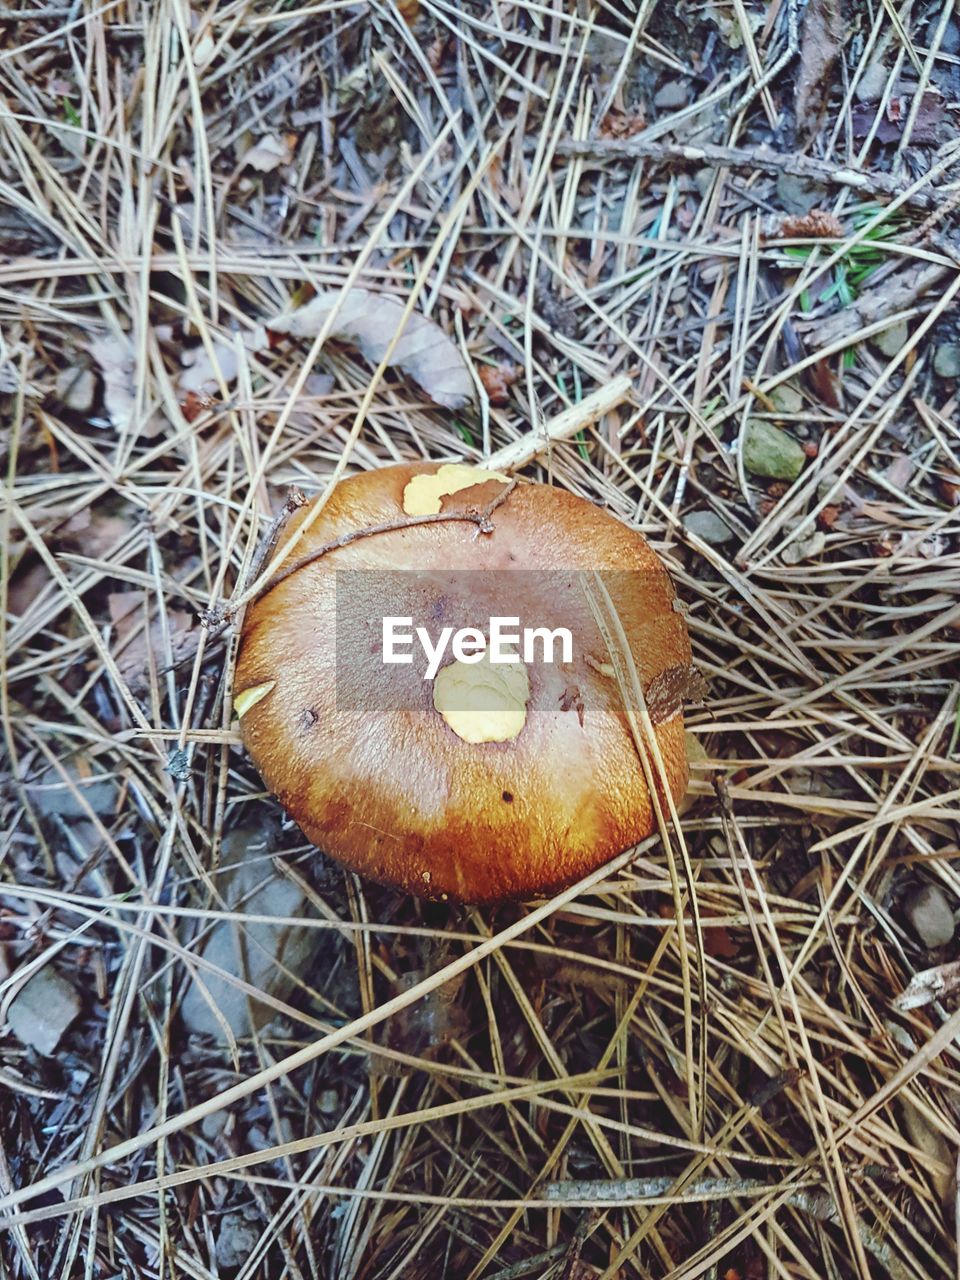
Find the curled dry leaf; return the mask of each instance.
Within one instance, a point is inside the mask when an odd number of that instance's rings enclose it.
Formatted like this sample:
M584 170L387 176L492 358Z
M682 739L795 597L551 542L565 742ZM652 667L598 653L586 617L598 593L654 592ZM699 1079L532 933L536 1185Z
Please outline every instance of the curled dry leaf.
M369 360L380 363L398 331L403 330L389 361L390 365L400 368L416 381L435 402L448 408L461 408L473 395L473 384L465 362L456 345L437 324L416 312L412 313L403 325L403 304L394 297L376 294L363 289L351 289L344 295L335 291L319 293L306 305L266 321L267 334L283 334L297 338L315 338L333 311L337 310L331 337L356 345Z
M94 338L89 345L89 353L96 363L101 373L103 388L103 404L112 425L119 431L126 431L132 423L136 401L135 376L135 359L132 345L125 336L105 333Z
M263 137L244 154L241 161L242 166L253 168L262 173L269 173L281 166L289 165L292 160L296 146L297 136L291 132L283 135L270 134Z
M216 368L204 346L184 350L180 356L184 368L178 379L179 390L184 395L192 392L201 397L217 395L220 389L220 376L228 387L237 377L239 363L235 347L226 341L214 340L212 347Z
M841 15L840 0L809 0L804 18L800 68L796 80L794 105L798 132L805 141L809 140L817 130L829 99L830 81L844 38L844 26Z
M517 380L521 371L518 365L502 363L498 365L482 365L478 367L478 375L492 405L502 405L509 402L509 389Z
M601 122L599 130L599 137L620 139L629 138L642 131L646 125L645 113L641 107L636 107L630 112L615 110L610 111Z

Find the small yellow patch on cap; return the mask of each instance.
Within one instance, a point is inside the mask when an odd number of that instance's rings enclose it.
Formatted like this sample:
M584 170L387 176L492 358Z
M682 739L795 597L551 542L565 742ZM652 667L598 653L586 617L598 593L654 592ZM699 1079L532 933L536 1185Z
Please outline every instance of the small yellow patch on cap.
M434 680L433 697L434 707L454 732L468 743L502 742L516 738L525 725L530 688L527 670L523 663L493 665L485 654L483 661L470 664L456 661L441 669Z
M441 511L441 499L462 490L494 480L509 484L510 478L505 474L466 464L443 464L437 472L417 475L406 485L403 495L403 508L406 514L414 516L436 514Z
M255 705L272 692L276 685L276 681L270 681L244 690L235 696L233 705L235 714L240 718Z

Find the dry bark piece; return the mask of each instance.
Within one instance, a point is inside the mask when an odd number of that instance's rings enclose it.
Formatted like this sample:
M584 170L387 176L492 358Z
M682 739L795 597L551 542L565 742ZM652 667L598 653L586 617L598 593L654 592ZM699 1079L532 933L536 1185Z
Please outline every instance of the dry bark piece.
M415 311L403 321L403 304L394 297L354 288L343 294L335 290L319 293L303 306L266 321L267 334L283 334L298 338L315 338L336 308L331 337L356 345L369 360L380 363L402 325L402 332L390 358L390 365L400 368L421 385L434 402L449 408L460 408L472 398L474 388L467 366L457 346L437 324Z
M239 726L245 743L270 788L312 841L353 870L420 895L478 902L530 898L574 881L655 829L653 806L617 682L604 672L606 647L581 584L582 573L599 569L620 617L655 724L654 730L675 802L686 789L687 767L680 699L690 680L690 645L667 570L642 536L599 508L561 489L539 484L502 485L481 471L475 485L442 495L440 512L406 516L404 499L415 479L439 475L438 464L403 464L341 481L319 514L310 506L294 513L282 537L297 538L294 573L280 573L246 612L234 684L238 694L276 684L245 709ZM528 698L510 686L503 703L473 701L472 689L452 710L512 719L503 735L463 733L447 714L451 710L417 663L387 667L381 659L383 614L429 619L436 627L518 616L521 627L568 628L573 636L571 660L498 666L529 683ZM348 607L351 582L357 606Z
M789 175L809 183L849 188L867 196L888 198L901 196L907 206L925 210L942 208L946 197L935 188L914 192L888 174L833 163L795 151L777 152L766 146L747 148L728 147L709 143L685 143L639 137L559 141L556 149L557 155L587 157L593 159L626 157L647 158L660 165L698 165L726 167L745 172L759 170L779 175ZM807 208L817 201L813 198Z
M960 961L955 961L918 972L911 979L907 987L893 1002L895 1008L899 1011L904 1012L927 1005L933 1002L954 994L960 989Z
M815 134L828 104L831 79L844 39L844 26L841 15L839 0L809 0L805 13L800 66L796 82L794 104L798 131L807 142Z

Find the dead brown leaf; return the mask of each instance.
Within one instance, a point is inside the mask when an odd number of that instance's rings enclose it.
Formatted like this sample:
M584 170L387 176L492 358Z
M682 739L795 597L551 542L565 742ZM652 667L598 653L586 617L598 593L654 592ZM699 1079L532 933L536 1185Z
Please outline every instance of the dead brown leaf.
M642 131L646 126L645 114L641 107L636 107L630 112L615 110L610 111L601 122L599 129L599 136L605 138L629 138Z
M901 1103L904 1125L911 1143L922 1152L925 1158L923 1166L941 1202L945 1201L951 1186L953 1171L956 1167L956 1156L943 1134L932 1125L924 1112L907 1098L903 1096Z
M180 405L184 418L188 423L192 423L204 412L215 404L212 396L189 390L181 401Z
M135 693L139 693L146 687L151 657L159 668L167 661L164 645L164 631L170 636L171 659L176 662L189 643L187 637L195 622L194 614L175 608L166 609L166 629L159 618L152 616L147 631L147 609L143 594L138 591L109 593L107 603L113 630L111 648L121 674L128 682Z
M801 45L801 61L796 81L794 105L798 133L804 144L809 142L818 129L829 101L832 74L843 42L845 30L841 15L840 0L809 0L804 21Z
M910 135L910 141L914 144L933 144L941 140L941 129L947 121L946 102L937 92L929 91L922 96ZM881 143L898 142L903 135L904 124L911 108L912 101L911 97L893 96L889 100L885 111L878 122L874 138ZM857 104L852 110L852 130L855 138L867 137L873 127L879 106L879 101Z
M7 608L9 613L15 616L24 616L41 594L54 580L45 564L41 563L34 563L14 574L8 588Z
M520 372L519 366L502 362L500 365L479 365L478 370L478 375L492 405L503 405L509 402L509 389L518 379Z
M283 334L297 338L315 338L332 311L338 309L330 336L357 346L369 361L380 363L398 332L403 328L389 361L390 365L400 368L416 381L435 402L448 408L460 408L472 398L474 388L467 366L457 346L437 324L415 311L403 322L403 303L389 295L379 295L360 288L348 290L344 297L337 291L320 292L304 306L266 321L268 335Z
M840 388L839 381L830 367L827 358L821 358L809 367L807 374L808 383L821 401L830 407L836 409L841 408Z

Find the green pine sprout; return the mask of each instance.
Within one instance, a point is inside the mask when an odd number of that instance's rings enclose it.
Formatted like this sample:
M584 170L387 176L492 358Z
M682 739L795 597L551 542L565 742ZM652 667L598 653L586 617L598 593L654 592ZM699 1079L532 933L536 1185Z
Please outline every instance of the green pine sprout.
M881 245L895 237L901 228L902 219L894 215L873 227L864 238L848 249L834 266L831 281L819 295L816 301L824 303L836 297L843 306L848 306L855 300L872 274L883 264L887 257ZM850 222L857 231L875 217L879 210L879 206L865 206L851 213ZM808 259L815 246L785 246L783 251L786 256L802 261ZM813 302L810 291L805 288L799 298L801 309L805 312L812 310Z

